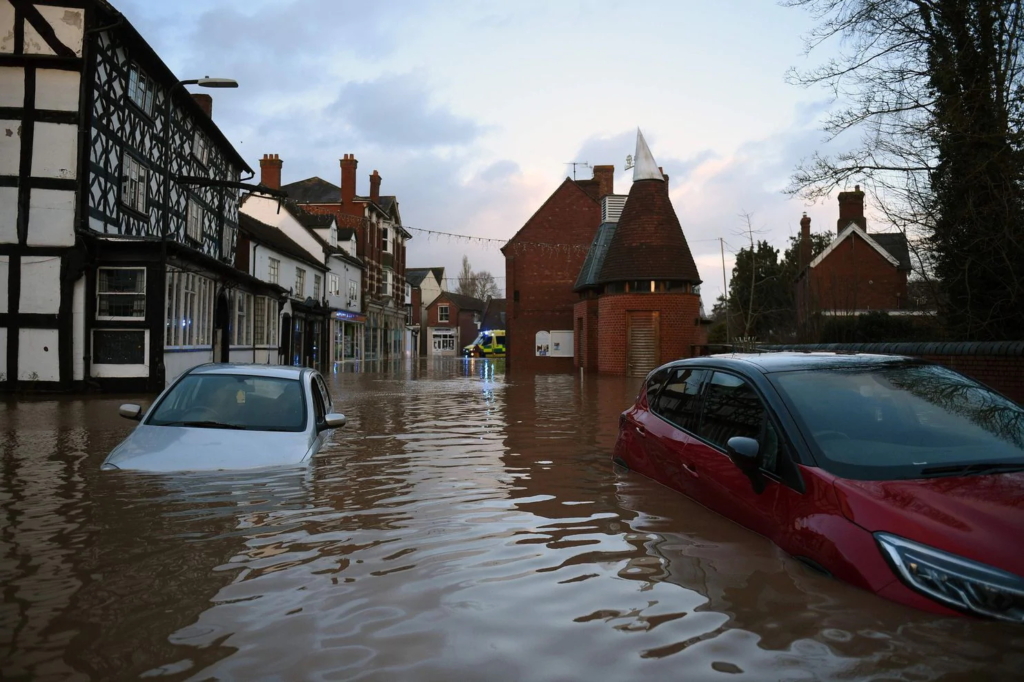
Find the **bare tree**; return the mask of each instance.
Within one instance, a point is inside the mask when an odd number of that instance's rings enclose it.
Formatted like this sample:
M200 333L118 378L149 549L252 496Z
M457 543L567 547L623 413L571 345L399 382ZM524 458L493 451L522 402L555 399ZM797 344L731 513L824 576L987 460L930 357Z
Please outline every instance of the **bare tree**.
M462 266L458 276L458 281L456 289L456 293L473 297L484 301L497 297L500 293L493 275L487 271L473 272L468 256L463 255Z
M809 71L790 71L789 81L803 86L824 85L844 104L826 120L825 130L831 138L860 132L859 145L833 156L815 155L796 168L788 191L814 199L859 179L891 224L906 234L920 274L938 276L948 324L968 338L998 338L1022 333L1019 311L1024 303L1024 243L1018 214L1021 202L1021 105L1024 88L1020 58L1023 13L1021 2L1006 0L783 0L786 5L807 9L819 23L805 39L808 53L827 41L841 41L841 55Z

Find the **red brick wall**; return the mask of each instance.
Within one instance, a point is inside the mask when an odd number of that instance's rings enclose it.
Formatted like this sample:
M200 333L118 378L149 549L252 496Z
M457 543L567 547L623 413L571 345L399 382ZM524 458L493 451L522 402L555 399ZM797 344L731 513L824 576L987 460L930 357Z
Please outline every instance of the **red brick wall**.
M507 368L509 372L573 372L574 358L537 357L535 353L535 336L538 331L574 330L574 306L579 299L573 288L600 222L600 205L572 182L568 178L549 198L504 248L506 259L506 328L508 344Z
M819 264L810 271L811 281L811 307L824 311L891 310L903 307L907 299L907 273L900 271L860 237L855 234L845 240Z
M1017 356L953 355L922 355L917 357L943 365L972 378L992 388L1018 403L1024 406L1024 357Z
M577 369L581 368L588 372L598 372L598 334L599 322L598 299L592 298L576 302L574 309L574 315L576 335L574 339L577 350L574 365Z
M422 296L422 290L418 287L412 287L411 294L412 317L411 324L414 325L420 325L422 308L421 304Z
M427 326L434 327L442 327L446 326L455 327L459 318L459 308L453 302L446 300L442 297L439 297L427 307ZM444 322L439 321L438 309L440 305L447 305L449 308L449 320Z
M660 347L660 363L691 356L691 347L696 344L700 334L700 326L695 323L699 317L699 296L695 294L671 293L632 293L607 295L598 298L598 316L600 323L598 329L598 371L607 374L625 375L627 371L627 320L629 311L660 311L659 343Z

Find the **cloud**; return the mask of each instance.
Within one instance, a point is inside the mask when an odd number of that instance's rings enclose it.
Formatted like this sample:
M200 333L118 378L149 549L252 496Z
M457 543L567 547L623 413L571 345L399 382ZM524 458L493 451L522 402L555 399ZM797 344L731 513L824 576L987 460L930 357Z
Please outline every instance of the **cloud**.
M479 136L484 128L476 122L452 113L449 108L432 102L430 93L423 79L412 74L385 76L375 80L348 83L342 86L335 101L327 109L327 114L340 116L354 136L364 141L371 141L379 145L415 148L470 144Z

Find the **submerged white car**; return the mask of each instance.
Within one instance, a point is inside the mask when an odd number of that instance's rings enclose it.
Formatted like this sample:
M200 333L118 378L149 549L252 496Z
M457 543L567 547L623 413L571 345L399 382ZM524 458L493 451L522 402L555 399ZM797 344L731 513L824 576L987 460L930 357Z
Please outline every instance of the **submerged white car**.
M128 469L157 472L238 469L300 464L307 461L319 451L332 429L344 427L346 416L332 412L332 398L320 374L309 368L264 365L206 364L188 370L163 391L143 417L140 405L126 404L119 409L122 417L142 421L127 438L111 451L100 467L104 470Z

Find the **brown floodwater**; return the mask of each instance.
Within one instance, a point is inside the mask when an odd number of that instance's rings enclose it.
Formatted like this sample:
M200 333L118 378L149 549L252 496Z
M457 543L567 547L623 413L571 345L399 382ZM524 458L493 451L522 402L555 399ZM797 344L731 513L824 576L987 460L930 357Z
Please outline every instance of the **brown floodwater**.
M500 361L456 361L388 365L364 372L342 371L329 377L337 405L350 421L307 470L160 476L98 471L103 457L133 426L115 413L125 396L22 400L0 404L0 679L435 680L843 679L930 680L1012 679L1024 676L1024 627L960 618L940 618L900 606L812 572L767 541L637 474L614 469L610 461L619 412L634 398L638 380L575 376L504 377Z

